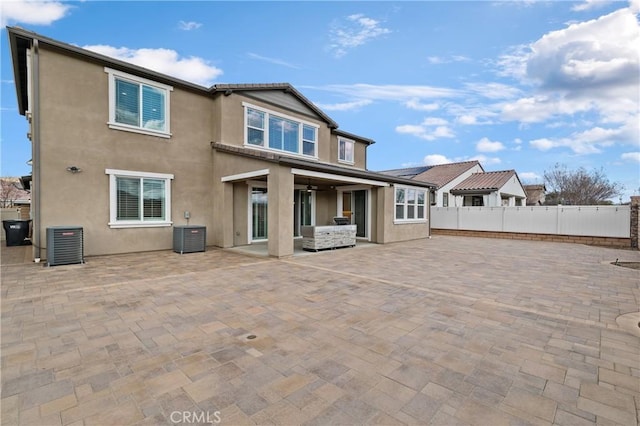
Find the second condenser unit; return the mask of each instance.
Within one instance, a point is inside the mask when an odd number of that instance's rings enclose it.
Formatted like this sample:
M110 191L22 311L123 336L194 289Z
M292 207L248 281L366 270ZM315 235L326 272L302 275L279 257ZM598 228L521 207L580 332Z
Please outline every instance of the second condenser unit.
M206 245L206 226L197 226L193 225L191 226L175 226L173 233L173 248L174 252L182 254L184 253L201 252L205 251Z

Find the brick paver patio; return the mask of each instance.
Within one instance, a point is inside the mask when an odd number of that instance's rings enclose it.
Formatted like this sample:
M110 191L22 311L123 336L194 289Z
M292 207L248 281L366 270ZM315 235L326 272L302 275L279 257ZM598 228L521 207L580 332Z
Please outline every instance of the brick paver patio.
M252 257L216 249L181 256L170 251L89 258L86 264L47 268L40 264L12 264L8 248L3 248L2 281L2 425L64 425L281 424L285 425L366 424L480 424L637 425L640 402L640 339L617 326L617 316L640 309L639 271L611 265L610 261L640 261L640 252L555 243L437 236L429 240L333 251L282 260Z

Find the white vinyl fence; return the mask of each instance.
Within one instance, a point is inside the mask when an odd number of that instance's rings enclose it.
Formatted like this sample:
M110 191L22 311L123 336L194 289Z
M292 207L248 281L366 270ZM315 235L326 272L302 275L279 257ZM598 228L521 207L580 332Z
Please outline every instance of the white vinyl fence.
M603 237L630 238L630 206L626 205L618 206L537 206L515 207L431 207L431 228L442 229L506 232L567 235Z

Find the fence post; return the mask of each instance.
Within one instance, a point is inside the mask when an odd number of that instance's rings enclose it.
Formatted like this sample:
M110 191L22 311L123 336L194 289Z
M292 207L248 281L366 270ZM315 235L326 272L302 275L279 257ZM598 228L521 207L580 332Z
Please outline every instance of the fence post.
M630 231L631 247L635 249L639 248L640 231L639 226L640 202L640 196L631 196L630 215Z

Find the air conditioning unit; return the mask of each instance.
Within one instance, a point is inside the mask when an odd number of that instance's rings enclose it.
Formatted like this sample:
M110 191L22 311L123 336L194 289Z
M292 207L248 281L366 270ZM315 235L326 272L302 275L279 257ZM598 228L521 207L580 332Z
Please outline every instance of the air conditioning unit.
M184 253L201 252L205 251L206 243L206 226L175 226L173 233L173 246L174 252L182 254Z
M50 266L72 264L84 263L83 254L83 228L78 226L58 226L47 228L47 265Z

